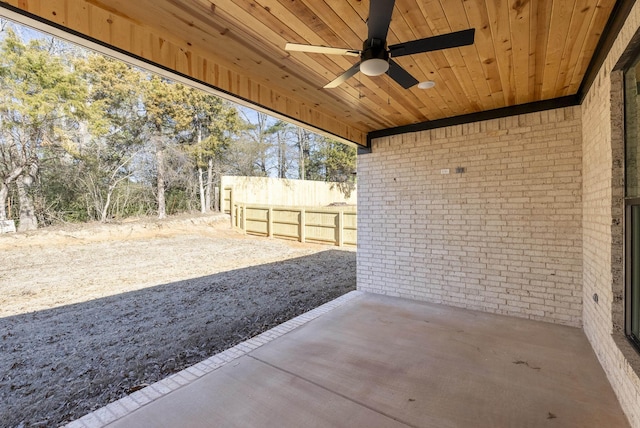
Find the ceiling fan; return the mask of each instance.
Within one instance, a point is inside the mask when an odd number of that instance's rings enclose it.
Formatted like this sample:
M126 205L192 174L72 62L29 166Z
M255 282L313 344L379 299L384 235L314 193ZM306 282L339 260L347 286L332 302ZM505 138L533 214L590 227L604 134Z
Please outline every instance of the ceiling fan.
M394 6L395 0L370 0L369 17L367 21L368 31L368 37L364 42L361 50L289 43L285 45L285 50L302 52L354 56L360 57L360 61L354 65L337 78L327 84L323 88L335 88L361 70L367 76L378 76L386 73L406 90L419 82L391 58L474 44L475 29L469 29L388 46L386 40Z

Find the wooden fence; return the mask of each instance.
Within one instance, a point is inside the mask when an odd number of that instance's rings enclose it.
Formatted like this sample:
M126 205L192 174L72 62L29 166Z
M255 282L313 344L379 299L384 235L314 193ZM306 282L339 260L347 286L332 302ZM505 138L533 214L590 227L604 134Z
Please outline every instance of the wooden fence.
M221 211L225 213L226 214L230 214L231 210L230 207L232 206L233 202L233 193L232 188L228 187L224 187L222 192Z
M327 244L357 246L357 210L355 206L315 207L296 207L253 205L233 202L231 213L231 220L233 227L243 230L247 234L295 240L302 242L310 242Z
M223 176L221 180L221 207L224 212L228 212L231 205L231 191L235 200L257 205L308 207L324 207L334 203L344 203L349 205L357 203L357 191L355 183L336 183L306 180L288 179L283 179L271 177L257 177Z

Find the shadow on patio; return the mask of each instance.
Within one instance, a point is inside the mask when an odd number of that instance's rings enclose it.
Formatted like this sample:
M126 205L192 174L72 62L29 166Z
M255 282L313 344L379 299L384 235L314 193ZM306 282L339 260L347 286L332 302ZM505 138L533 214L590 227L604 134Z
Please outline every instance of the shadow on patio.
M105 425L99 421L111 420L109 427L405 427L627 427L628 423L605 376L586 338L580 329L364 293L355 291L314 311L305 319L294 320L229 351L208 360L174 377L132 395L69 425L76 427Z

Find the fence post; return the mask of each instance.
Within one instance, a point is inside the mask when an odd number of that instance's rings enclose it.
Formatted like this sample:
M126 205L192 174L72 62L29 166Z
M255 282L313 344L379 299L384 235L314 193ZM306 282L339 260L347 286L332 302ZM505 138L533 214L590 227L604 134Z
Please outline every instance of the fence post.
M236 227L235 217L237 216L237 213L235 212L236 208L234 202L233 193L231 189L230 191L229 208L231 220L231 224L232 228ZM224 205L224 195L223 198L223 204L221 205ZM222 209L223 213L224 211L224 206ZM223 196L225 192L223 190Z
M273 237L273 207L269 206L267 214L267 236L269 237Z
M338 213L337 230L337 245L341 247L343 246L343 242L344 240L343 236L344 216L344 212L341 208Z
M305 234L306 224L305 213L305 209L301 207L300 211L299 222L300 222L299 227L299 231L300 243L304 243L306 239Z
M246 228L247 214L246 205L244 204L242 204L242 211L241 224L241 228L246 235Z

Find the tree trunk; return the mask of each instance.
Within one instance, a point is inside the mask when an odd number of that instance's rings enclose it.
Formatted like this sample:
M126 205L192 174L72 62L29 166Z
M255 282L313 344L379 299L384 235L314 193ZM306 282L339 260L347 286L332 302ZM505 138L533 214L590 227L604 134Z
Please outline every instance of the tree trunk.
M15 181L17 189L20 207L19 222L18 232L22 232L34 230L38 229L38 224L33 201L28 192L28 188L33 184L33 178L31 175L23 174Z
M202 214L206 213L209 209L209 208L206 202L204 182L202 164L202 155L199 151L197 158L197 165L199 186L200 206L200 210ZM200 150L202 150L202 127L198 123L197 145Z
M109 208L111 203L112 195L116 187L117 183L117 182L108 187L106 198L106 200L103 206L101 213L101 222L104 223L106 222Z
M212 207L213 180L213 160L210 156L208 160L207 173L207 177L205 195L205 199L207 211L211 211Z
M198 175L199 187L200 205L202 215L208 211L205 198L204 180L203 177L204 172L201 166L198 166Z
M0 221L8 220L7 215L7 211L6 209L7 205L8 193L9 189L7 185L3 182L0 181Z
M220 187L216 185L213 189L214 196L213 203L213 210L216 212L220 212L221 209L220 204L220 200L221 196Z
M279 166L279 178L286 178L288 168L287 161L287 142L283 134L280 130L277 134L278 154L279 158L278 162Z
M103 223L106 223L107 216L110 203L111 195L109 192L107 195L107 198L100 215L101 215L101 220L99 220Z
M283 175L284 166L283 163L283 157L284 157L282 152L283 150L281 140L279 132L276 136L277 154L277 162L278 178L284 178Z
M298 128L297 130L299 154L298 164L299 170L299 178L305 181L306 177L305 164L306 164L307 152L306 136L302 128Z
M0 181L0 221L4 220L8 220L6 206L7 208L7 203L9 188L8 186L14 181L22 174L23 168L19 167L14 169L6 176L2 177L3 181Z
M166 212L165 189L165 171L164 150L158 142L156 151L157 171L157 194L158 214L158 218L162 219L166 218Z

